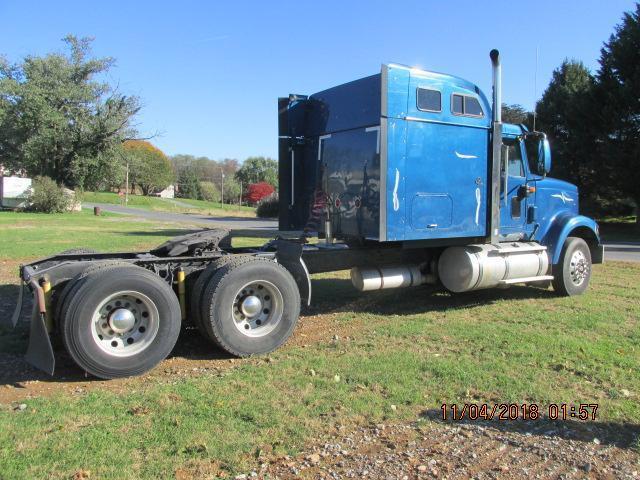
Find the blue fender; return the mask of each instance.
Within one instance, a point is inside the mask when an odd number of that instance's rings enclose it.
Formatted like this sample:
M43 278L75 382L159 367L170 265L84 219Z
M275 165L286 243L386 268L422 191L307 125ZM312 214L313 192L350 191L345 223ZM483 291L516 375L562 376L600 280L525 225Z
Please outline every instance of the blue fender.
M541 243L547 246L549 252L552 260L552 264L558 264L563 246L566 240L575 229L581 229L581 234L573 236L584 237L584 230L587 229L590 238L585 238L590 244L589 239L595 239L596 246L600 244L599 232L597 223L591 218L581 215L576 215L571 212L565 211L560 213L551 220L549 228L542 238Z

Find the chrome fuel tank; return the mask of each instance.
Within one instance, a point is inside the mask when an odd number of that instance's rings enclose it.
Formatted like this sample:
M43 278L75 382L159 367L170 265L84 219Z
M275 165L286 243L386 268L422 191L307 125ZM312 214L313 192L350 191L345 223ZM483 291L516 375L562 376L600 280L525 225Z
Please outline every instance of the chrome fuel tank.
M549 268L549 258L545 247L534 242L517 242L496 245L488 244L448 247L441 255L438 262L438 274L441 281L446 288L453 292L461 292L489 288L516 283L523 283L552 279L548 274Z

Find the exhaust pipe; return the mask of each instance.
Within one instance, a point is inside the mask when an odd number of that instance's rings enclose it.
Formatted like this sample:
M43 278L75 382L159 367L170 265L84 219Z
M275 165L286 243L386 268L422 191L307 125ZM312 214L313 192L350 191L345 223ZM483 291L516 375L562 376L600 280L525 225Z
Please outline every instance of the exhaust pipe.
M352 268L350 273L352 282L355 288L362 292L367 291L408 287L421 285L427 283L436 283L436 279L435 275L422 273L419 265L402 265L377 268L375 267L362 268L356 267Z
M500 173L502 146L502 115L501 68L499 50L493 49L490 54L492 64L493 82L493 121L491 139L492 137L492 150L490 178L490 197L491 201L489 225L489 231L486 236L486 243L498 244L499 240L500 216L500 181L501 177Z
M493 122L501 122L502 99L501 84L501 68L499 52L496 48L490 51L490 57L492 62L493 92Z

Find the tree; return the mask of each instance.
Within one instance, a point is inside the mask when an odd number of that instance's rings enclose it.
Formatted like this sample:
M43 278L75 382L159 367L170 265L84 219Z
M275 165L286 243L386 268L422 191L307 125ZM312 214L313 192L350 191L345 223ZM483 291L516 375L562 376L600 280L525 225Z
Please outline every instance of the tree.
M636 226L640 229L640 148L640 3L637 2L635 12L625 12L622 23L616 26L614 33L601 49L600 68L597 75L598 85L596 89L596 103L594 111L600 112L599 137L603 162L611 166L610 175L602 178L610 178L621 195L632 198L636 205Z
M601 163L597 157L593 122L588 121L593 118L592 109L594 78L582 62L574 60L566 60L553 72L551 81L537 105L537 129L547 133L553 152L553 175L579 185L581 200L585 205L593 204L593 199L601 184Z
M528 124L530 116L533 114L527 111L522 105L516 104L506 104L502 103L502 120L504 123L521 124Z
M67 54L51 53L43 57L27 56L20 64L12 64L0 57L0 159L9 171L24 171L31 176L44 175L51 177L58 183L74 187L84 187L89 180L95 183L98 179L90 177L109 171L118 162L114 156L104 154L135 134L131 123L132 117L140 110L138 98L121 94L104 82L96 80L97 76L106 74L115 61L111 58L93 58L90 51L91 39L69 35L64 40L68 50Z
M220 192L218 188L213 182L203 181L205 182L200 182L200 190L202 197L202 199L211 202L220 202Z
M272 185L266 182L261 182L253 184L249 184L244 199L251 204L256 204L262 199L274 193L275 189Z
M277 188L278 182L278 162L274 159L262 157L250 157L245 160L240 168L236 173L236 179L246 185L252 183L265 182Z
M129 165L129 180L131 184L139 186L145 196L147 195L161 191L173 183L175 177L173 168L171 163L165 154L160 150L147 141L137 140L130 140L125 142L123 147L125 159Z
M230 204L231 203L240 203L241 199L241 191L240 183L232 176L225 176L224 183L224 203ZM244 190L247 187L243 187Z
M200 183L195 169L190 166L184 168L179 172L177 181L178 187L178 197L194 199L202 199L202 193L200 187Z

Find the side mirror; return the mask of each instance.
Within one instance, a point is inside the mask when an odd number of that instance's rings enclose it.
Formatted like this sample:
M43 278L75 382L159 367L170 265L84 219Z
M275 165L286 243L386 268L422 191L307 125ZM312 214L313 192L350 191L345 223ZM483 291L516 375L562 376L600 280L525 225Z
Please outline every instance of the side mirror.
M546 135L540 139L538 147L538 171L547 174L551 171L551 151L549 142Z

